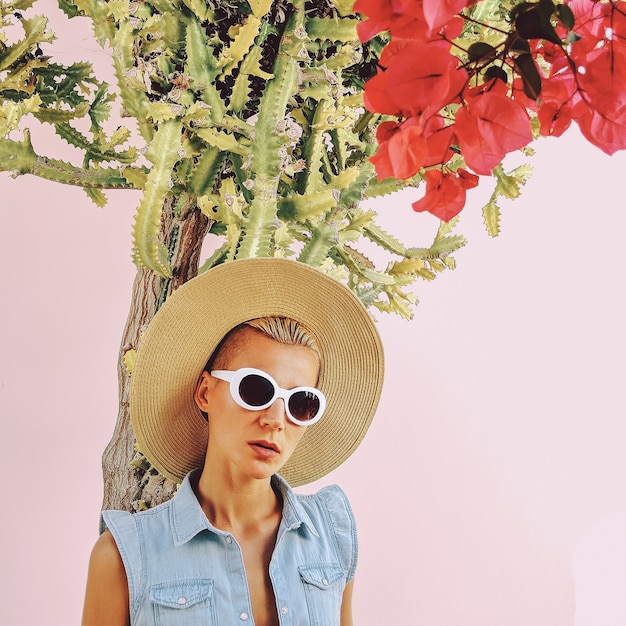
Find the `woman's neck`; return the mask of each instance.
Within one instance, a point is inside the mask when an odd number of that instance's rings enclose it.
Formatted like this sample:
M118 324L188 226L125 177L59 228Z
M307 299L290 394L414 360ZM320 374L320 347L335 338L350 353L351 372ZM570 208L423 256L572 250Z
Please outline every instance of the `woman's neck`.
M273 526L279 522L282 511L282 498L272 487L270 478L263 480L252 479L244 480L234 480L232 476L215 473L206 466L196 481L191 482L199 503L209 520L215 527L232 533L239 536L258 532L269 524Z

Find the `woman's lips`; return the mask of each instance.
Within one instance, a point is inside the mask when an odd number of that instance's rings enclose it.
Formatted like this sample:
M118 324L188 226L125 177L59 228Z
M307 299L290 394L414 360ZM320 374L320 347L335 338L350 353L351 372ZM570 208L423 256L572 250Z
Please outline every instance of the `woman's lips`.
M277 457L281 453L278 447L275 443L264 441L253 441L248 443L260 458L269 459Z

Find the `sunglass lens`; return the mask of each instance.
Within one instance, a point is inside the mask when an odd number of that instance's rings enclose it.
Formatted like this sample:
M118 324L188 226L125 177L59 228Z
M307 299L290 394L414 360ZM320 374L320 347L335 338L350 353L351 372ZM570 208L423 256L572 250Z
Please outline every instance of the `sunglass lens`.
M263 377L255 374L247 374L241 381L239 385L239 394L243 401L249 405L257 407L267 404L272 398L274 394L274 388L270 381Z
M320 401L317 395L308 391L300 391L293 394L289 400L289 408L292 415L298 420L303 422L307 422L315 418L319 411L320 407Z

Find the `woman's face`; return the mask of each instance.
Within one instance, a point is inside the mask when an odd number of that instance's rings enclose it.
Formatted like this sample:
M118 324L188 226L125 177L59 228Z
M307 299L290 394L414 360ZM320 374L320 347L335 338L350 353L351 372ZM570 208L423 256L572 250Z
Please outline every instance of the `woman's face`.
M285 413L284 401L279 398L267 410L251 411L241 407L231 398L228 382L216 379L204 371L194 397L200 409L208 414L209 438L205 467L210 466L213 472L219 468L232 474L233 478L237 476L264 479L279 471L291 456L307 428L290 422ZM319 360L317 355L310 347L282 344L251 328L242 328L232 351L228 349L225 361L220 359L219 368L233 371L243 367L256 368L269 374L281 388L288 389L299 386L316 386L319 373Z

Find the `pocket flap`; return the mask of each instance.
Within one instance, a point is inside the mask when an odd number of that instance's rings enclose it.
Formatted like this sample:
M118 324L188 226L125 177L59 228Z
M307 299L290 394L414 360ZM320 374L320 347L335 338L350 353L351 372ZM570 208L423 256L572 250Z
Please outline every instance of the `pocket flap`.
M344 572L339 565L331 563L322 563L313 565L303 566L299 568L300 575L304 582L311 584L323 590L330 587L345 576Z
M213 581L209 579L193 579L191 580L183 580L153 585L150 589L150 598L154 603L176 609L184 609L189 607L211 597L213 586Z

